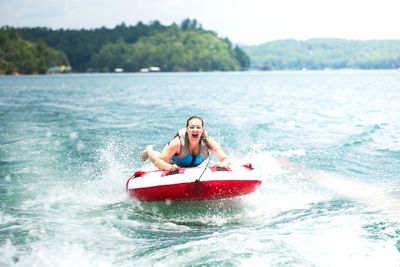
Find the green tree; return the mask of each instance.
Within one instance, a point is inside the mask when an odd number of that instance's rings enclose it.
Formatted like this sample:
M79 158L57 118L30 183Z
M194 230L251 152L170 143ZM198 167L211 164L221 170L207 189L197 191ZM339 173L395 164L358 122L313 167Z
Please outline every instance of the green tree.
M246 69L248 65L245 53L241 53L240 48L234 48L229 41L221 39L214 32L203 30L197 20L185 19L178 27L175 23L166 27L156 20L147 25L139 22L134 26L128 26L123 22L112 29L102 28L90 30L53 30L46 28L21 28L17 31L28 40L36 42L41 39L53 48L63 51L67 56L74 71L84 71L91 70L112 71L116 66L123 67L128 71L138 71L142 67L153 65L159 66L166 71L175 71L232 70ZM219 49L207 51L208 46Z
M9 28L2 28L0 31L0 73L4 73L8 74L15 73L27 74L38 73L46 73L49 68L53 66L68 65L68 61L65 55L61 51L57 51L48 47L42 40L37 43L38 44L23 40L15 29Z
M231 70L241 70L241 65L237 58L239 56L246 60L245 54L240 54L241 49L237 48L233 49L229 41L219 38L211 32L195 30L180 30L176 25L170 27L169 30L156 32L149 36L143 37L133 44L128 44L121 40L116 43L105 45L94 58L92 62L93 67L99 70L104 69L111 69L117 66L123 67L127 71L139 71L142 67L158 66L164 71L205 71L218 70L222 71Z
M345 68L364 69L391 69L400 67L400 41L394 40L370 41L363 41L336 39L312 39L307 41L285 40L271 42L257 46L243 47L244 51L250 56L252 67L262 69L327 69L341 69Z

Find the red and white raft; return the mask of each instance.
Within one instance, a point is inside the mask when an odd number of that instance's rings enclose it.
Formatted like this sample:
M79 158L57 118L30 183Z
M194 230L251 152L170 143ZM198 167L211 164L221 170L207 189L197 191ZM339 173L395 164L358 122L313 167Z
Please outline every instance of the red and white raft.
M251 164L237 166L233 166L227 169L214 166L204 169L204 167L182 168L173 173L160 170L141 171L137 171L126 181L126 189L130 197L136 198L142 201L167 201L165 200L177 201L216 199L227 198L253 193L262 182L259 178L255 177L255 173Z

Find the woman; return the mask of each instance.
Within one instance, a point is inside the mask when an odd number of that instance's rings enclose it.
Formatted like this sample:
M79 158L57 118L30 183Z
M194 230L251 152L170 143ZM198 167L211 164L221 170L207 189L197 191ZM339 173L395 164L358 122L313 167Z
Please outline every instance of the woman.
M169 142L161 152L155 151L152 146L148 146L142 153L141 158L145 162L149 157L156 167L171 172L176 171L180 167L194 167L200 165L209 155L209 150L219 161L216 165L220 167L229 167L230 161L224 152L220 147L216 141L208 136L204 128L204 122L202 118L198 116L191 116L187 121L186 128L181 129L176 135L173 140Z

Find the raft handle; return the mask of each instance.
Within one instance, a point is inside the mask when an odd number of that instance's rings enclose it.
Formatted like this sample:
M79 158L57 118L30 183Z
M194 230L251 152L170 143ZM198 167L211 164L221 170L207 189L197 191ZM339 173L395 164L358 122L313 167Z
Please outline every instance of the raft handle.
M212 172L221 171L232 171L231 168L227 167L222 167L214 165L215 166L211 166L210 169Z
M250 171L250 170L254 170L254 169L251 163L246 163L248 164L241 165L246 168Z
M183 174L185 172L185 168L177 167L179 168L174 171L164 171L161 176L163 177L164 176L179 174Z

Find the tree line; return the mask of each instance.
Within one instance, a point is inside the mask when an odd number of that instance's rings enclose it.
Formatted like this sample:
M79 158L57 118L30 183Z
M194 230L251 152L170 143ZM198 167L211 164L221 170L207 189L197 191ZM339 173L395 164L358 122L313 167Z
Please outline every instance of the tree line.
M356 40L332 39L311 39L306 41L288 40L283 40L271 42L256 46L241 47L251 57L251 67L256 69L271 70L293 70L309 69L313 70L328 69L395 69L400 68L400 40L370 40L366 41Z
M400 68L400 40L372 40L368 41L333 39L311 39L306 41L288 40L275 41L256 46L238 46L231 43L229 39L218 37L215 32L203 29L197 20L186 19L179 25L174 23L168 26L164 25L157 21L146 24L139 22L134 26L128 26L123 23L111 29L104 28L74 30L68 29L60 29L56 30L42 27L28 28L18 28L4 27L0 28L0 73L46 73L54 67L65 66L72 66L72 72L111 72L118 68L128 72L134 72L153 66L159 67L163 71L231 71L251 69L269 70L328 69L389 69Z
M74 72L82 72L93 71L110 72L117 68L121 68L129 72L134 72L146 67L157 66L163 71L233 71L247 69L250 65L250 60L246 53L239 47L232 44L229 40L218 37L216 33L203 29L197 20L185 19L180 25L174 24L166 26L157 21L152 22L147 25L139 22L134 26L128 26L123 23L111 29L105 28L73 30L53 29L40 27L30 28L19 28L15 29L22 38L30 42L45 44L56 51L62 51L66 56Z
M24 40L20 36L16 30L11 28L2 28L0 31L0 74L29 74L36 73L41 74L46 73L51 67L58 66L68 66L69 64L68 60L65 54L61 51L50 48L44 41L40 40L36 43Z

